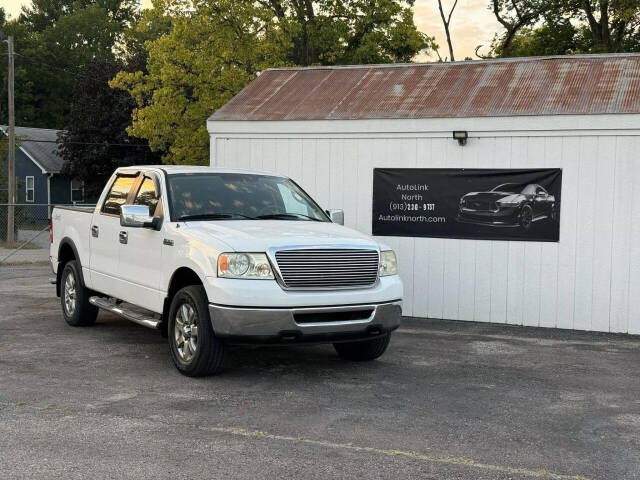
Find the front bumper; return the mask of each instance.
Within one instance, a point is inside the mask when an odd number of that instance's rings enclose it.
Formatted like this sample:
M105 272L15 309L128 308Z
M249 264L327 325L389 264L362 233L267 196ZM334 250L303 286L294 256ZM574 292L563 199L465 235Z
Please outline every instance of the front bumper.
M457 221L463 223L468 223L489 225L496 226L518 226L518 209L515 207L510 207L500 208L496 210L476 210L462 207L459 210Z
M305 343L325 343L362 340L382 336L396 329L400 325L401 309L401 300L375 304L346 305L319 307L269 308L234 307L210 304L209 309L213 329L216 335L234 343L260 343L283 344L300 342Z

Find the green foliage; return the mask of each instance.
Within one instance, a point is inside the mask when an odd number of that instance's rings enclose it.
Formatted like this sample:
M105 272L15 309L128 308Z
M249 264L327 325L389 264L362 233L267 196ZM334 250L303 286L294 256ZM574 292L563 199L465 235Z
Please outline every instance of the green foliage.
M279 34L274 29L265 29L266 9L250 3L224 0L198 6L193 14L178 13L173 19L170 33L146 43L148 50L147 75L142 72L120 72L111 83L112 87L128 91L136 100L139 108L134 111L133 126L128 130L131 135L147 139L153 150L165 153L164 162L186 164L202 164L208 162L208 136L205 122L211 112L222 105L241 89L260 69L283 63Z
M504 28L504 32L494 40L491 52L492 56L509 56L584 53L627 52L640 51L640 0L491 0L490 7L497 19Z
M125 26L130 22L134 15L138 4L137 0L32 0L30 6L24 6L20 15L19 22L27 26L32 32L41 32L55 27L61 20L89 7L95 7L105 12L112 22L121 26Z
M209 160L209 139L206 127L206 118L237 93L263 69L285 65L365 63L385 63L411 60L416 54L433 46L433 39L417 31L409 2L398 0L325 0L317 3L306 0L273 0L257 2L240 2L233 0L156 0L153 9L145 12L138 35L148 30L161 33L156 39L143 41L148 56L146 71L120 72L111 83L112 87L126 90L134 97L138 105L133 114L133 124L128 131L131 135L148 139L152 150L163 152L163 162L182 164L207 164Z
M7 22L3 29L5 34L14 36L16 56L15 61L16 124L36 127L63 128L69 111L68 93L73 87L78 71L89 62L98 59L111 61L115 59L114 47L122 38L122 34L133 19L136 0L35 0L17 19ZM0 96L3 100L0 107L0 123L7 123L6 90L7 63L3 60L0 64Z
M578 49L577 34L577 30L568 22L564 22L554 25L549 23L537 28L524 28L518 33L513 38L507 55L504 55L503 43L499 42L495 45L494 52L496 56L511 56L516 57L537 56L560 55L572 53L577 53Z
M128 93L108 87L108 82L123 66L115 61L95 60L85 66L79 74L69 97L71 99L69 119L61 136L59 151L65 161L62 174L85 181L85 189L89 197L98 195L114 169L118 167L139 164L154 164L160 161L159 157L150 151L145 141L129 137L125 130L131 120L131 112L136 104Z
M133 142L131 135L144 140L169 163L200 164L209 162L206 119L265 68L286 65L327 65L353 63L409 62L418 53L434 47L433 39L419 32L413 22L412 0L259 0L249 2L236 0L153 0L153 8L140 12L137 0L33 0L17 19L6 23L4 11L0 10L0 28L16 38L16 124L69 130L63 138L62 152L67 160L66 173L84 179L88 185L99 183L113 166L139 161L128 154L102 146L82 147L81 140L109 143ZM0 123L6 123L6 62L0 62L0 98Z
M316 2L309 0L271 0L265 3L276 17L283 32L290 41L286 54L287 62L303 66L317 64L327 65L340 64L409 62L419 52L433 47L433 39L419 32L413 22L412 1L400 0L327 0Z

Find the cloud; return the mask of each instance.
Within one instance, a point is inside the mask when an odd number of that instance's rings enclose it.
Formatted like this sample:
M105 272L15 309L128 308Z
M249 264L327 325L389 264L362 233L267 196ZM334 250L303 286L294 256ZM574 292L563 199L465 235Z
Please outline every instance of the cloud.
M451 22L451 33L455 56L457 60L461 60L468 56L474 58L475 46L482 45L488 46L494 35L500 27L492 12L488 10L488 0L459 0ZM437 0L416 0L414 7L414 16L416 24L419 30L431 36L435 36L440 49L441 56L448 56L448 49L444 30L438 9ZM443 0L443 7L446 14L453 4L453 0ZM428 58L423 58L419 60L428 60ZM432 54L431 59L436 57Z

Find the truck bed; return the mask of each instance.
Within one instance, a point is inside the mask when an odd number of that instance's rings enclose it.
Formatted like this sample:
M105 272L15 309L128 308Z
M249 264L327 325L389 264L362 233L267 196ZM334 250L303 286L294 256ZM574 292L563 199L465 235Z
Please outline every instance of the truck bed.
M64 206L57 206L53 207L56 209L65 210L75 211L85 213L93 213L95 209L95 206L66 206L62 205Z

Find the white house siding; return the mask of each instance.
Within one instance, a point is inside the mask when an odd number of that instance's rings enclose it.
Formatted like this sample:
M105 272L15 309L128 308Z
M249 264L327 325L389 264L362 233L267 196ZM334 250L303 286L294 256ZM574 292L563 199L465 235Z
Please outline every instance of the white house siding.
M640 131L639 115L605 115L594 119L587 116L544 118L455 119L411 121L247 122L210 122L212 165L278 172L289 176L302 185L324 208L345 208L345 225L369 234L371 230L373 167L527 168L554 167L563 168L560 243L388 237L378 238L397 252L405 291L404 315L422 317L640 334ZM461 148L451 137L452 129L469 129L469 144Z

